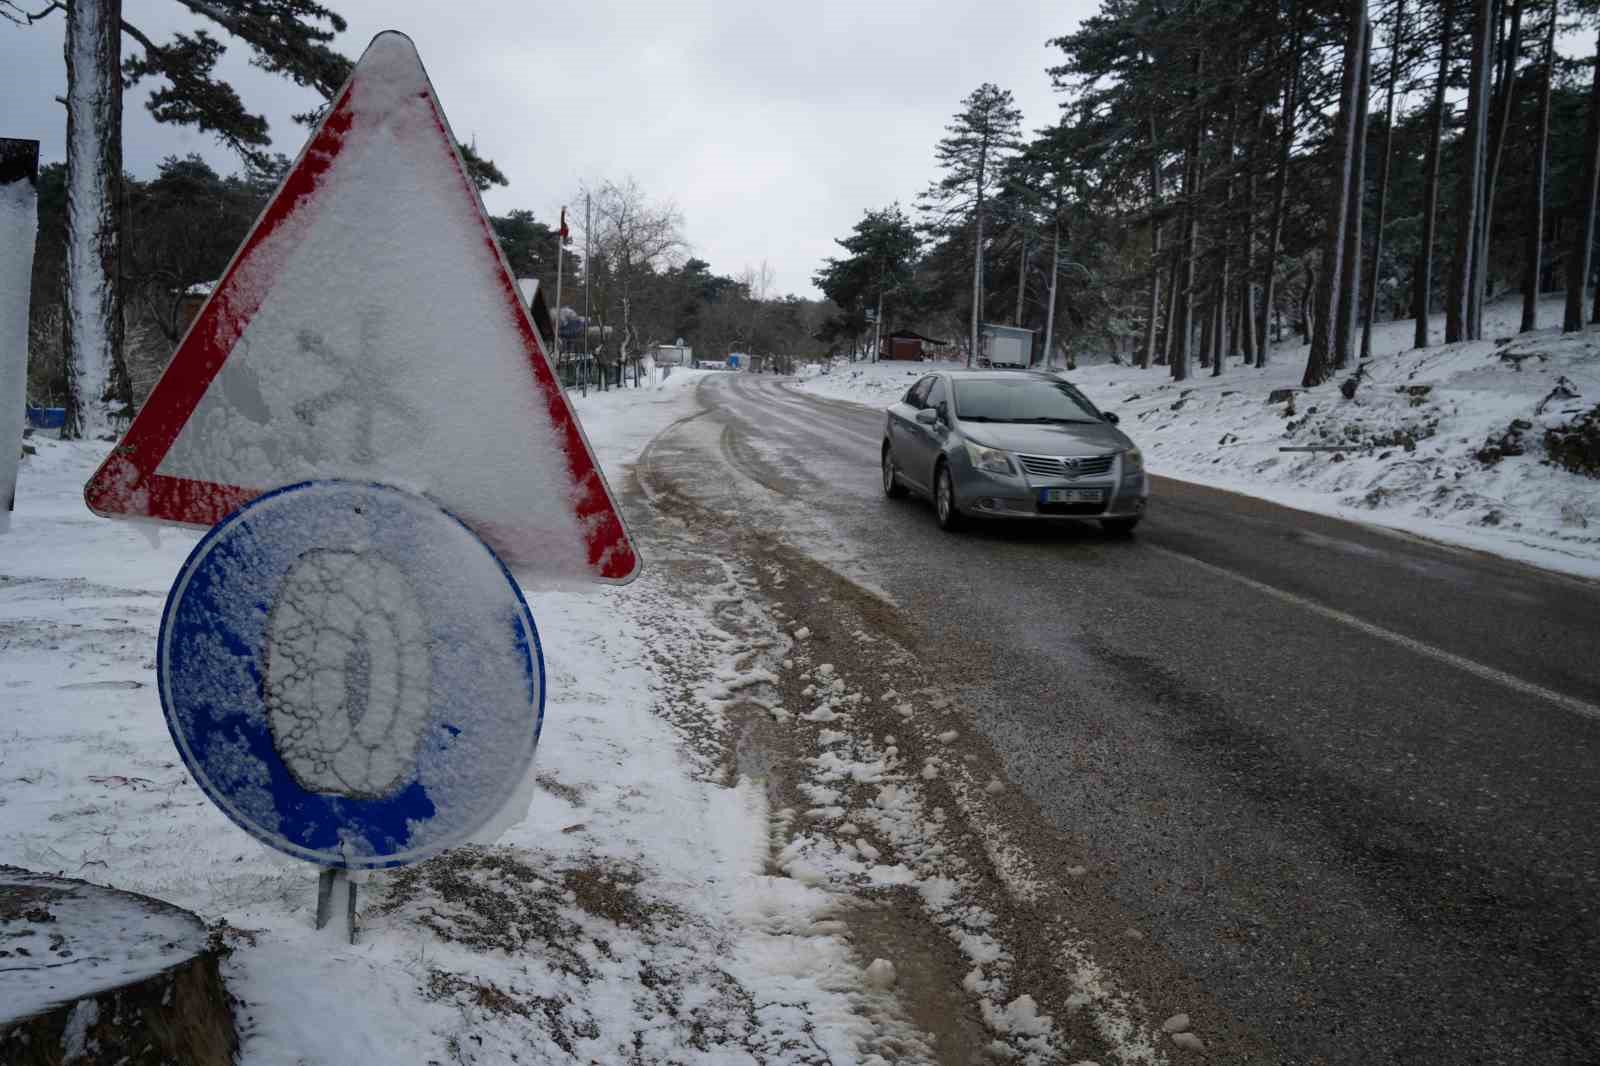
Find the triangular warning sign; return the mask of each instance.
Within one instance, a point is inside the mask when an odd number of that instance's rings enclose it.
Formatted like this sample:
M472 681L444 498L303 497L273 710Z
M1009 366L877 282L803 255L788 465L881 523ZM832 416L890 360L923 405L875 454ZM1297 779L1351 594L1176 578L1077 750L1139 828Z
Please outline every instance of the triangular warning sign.
M96 514L208 526L267 490L312 478L357 478L386 483L430 496L486 539L515 569L588 574L621 583L634 577L639 562L610 492L516 288L418 55L407 36L387 31L374 39L186 334L166 371L121 442L84 488L87 504Z

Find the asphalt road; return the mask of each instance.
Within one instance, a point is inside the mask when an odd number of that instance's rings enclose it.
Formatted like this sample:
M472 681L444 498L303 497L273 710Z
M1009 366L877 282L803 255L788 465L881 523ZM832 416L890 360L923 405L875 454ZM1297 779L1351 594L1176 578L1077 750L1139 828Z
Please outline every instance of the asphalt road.
M760 527L893 601L926 655L958 665L967 680L965 707L1003 759L1007 775L1059 830L1092 856L1107 888L1181 966L1290 1062L1376 1063L1600 1062L1600 586L1222 492L1156 478L1150 514L1133 539L1108 538L1095 527L984 527L953 536L939 532L926 502L884 500L877 480L881 413L801 396L775 379L728 374L699 387L710 413L679 431L678 449L695 456L693 485L734 521Z

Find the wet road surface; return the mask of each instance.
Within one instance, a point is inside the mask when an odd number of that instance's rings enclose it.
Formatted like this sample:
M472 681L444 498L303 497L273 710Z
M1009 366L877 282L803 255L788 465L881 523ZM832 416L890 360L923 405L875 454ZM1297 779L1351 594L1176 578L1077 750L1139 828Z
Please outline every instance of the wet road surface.
M1154 479L1152 511L1133 539L1110 538L1093 526L983 526L955 535L939 532L927 502L885 500L878 479L882 413L801 395L772 378L730 373L706 379L698 391L706 413L671 430L674 487L891 601L921 656L963 676L962 708L1003 761L1005 774L1073 848L1090 857L1091 876L1183 970L1291 1063L1596 1062L1600 949L1600 585L1185 483Z

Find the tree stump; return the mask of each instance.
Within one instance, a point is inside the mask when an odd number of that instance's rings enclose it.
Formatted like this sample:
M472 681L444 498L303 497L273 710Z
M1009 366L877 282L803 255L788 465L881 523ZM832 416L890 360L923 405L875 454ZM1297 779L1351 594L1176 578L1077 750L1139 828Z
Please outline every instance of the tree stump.
M148 897L8 866L0 866L0 1062L17 1066L55 1066L74 1063L90 1066L178 1064L185 1066L224 1066L233 1062L238 1043L228 999L204 924L190 912Z

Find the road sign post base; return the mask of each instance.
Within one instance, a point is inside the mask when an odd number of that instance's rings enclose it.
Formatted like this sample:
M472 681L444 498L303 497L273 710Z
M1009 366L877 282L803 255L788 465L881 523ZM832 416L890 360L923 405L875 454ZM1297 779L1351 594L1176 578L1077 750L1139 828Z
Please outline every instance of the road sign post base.
M345 912L349 943L354 944L356 939L357 883L350 879L347 871L334 868L324 868L319 872L315 926L319 930L326 928L332 920L337 906L337 885L343 883L347 888Z

